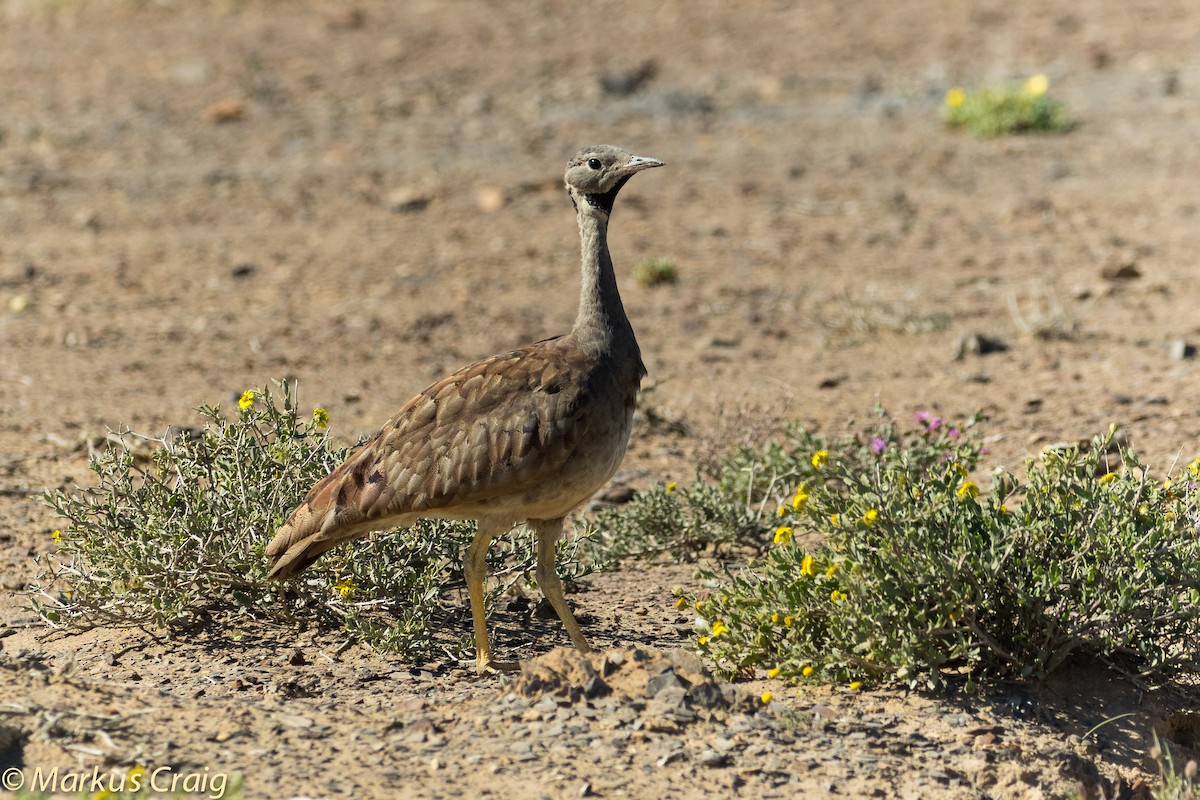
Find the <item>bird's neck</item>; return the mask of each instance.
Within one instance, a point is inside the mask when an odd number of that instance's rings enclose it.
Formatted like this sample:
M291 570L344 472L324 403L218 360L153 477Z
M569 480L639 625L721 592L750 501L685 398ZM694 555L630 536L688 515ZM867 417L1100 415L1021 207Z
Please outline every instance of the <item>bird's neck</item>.
M582 281L578 312L572 335L583 348L599 352L610 351L623 347L631 347L636 354L637 346L632 329L622 304L607 242L608 215L581 201L576 205L581 238L582 260Z

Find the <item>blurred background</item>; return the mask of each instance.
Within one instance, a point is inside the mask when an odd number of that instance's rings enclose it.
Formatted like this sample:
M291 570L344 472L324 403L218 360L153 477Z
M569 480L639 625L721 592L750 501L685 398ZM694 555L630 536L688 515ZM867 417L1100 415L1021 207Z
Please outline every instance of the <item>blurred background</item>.
M611 241L623 293L651 372L629 468L660 480L691 476L695 459L790 417L830 429L880 403L902 418L929 408L952 418L987 411L997 460L1008 464L1049 442L1086 436L1119 421L1139 448L1161 464L1197 448L1196 346L1200 341L1196 175L1200 173L1200 6L1189 2L884 2L531 2L172 2L7 0L0 4L0 474L50 485L82 475L87 442L120 425L151 432L197 422L193 409L277 379L298 379L302 404L329 408L334 434L349 442L370 431L430 381L463 363L568 329L578 293L578 240L560 174L578 147L604 141L665 160L669 168L638 176L617 203ZM978 139L943 124L948 90L1022 81L1041 74L1073 123L1068 133ZM653 258L667 280L634 277Z

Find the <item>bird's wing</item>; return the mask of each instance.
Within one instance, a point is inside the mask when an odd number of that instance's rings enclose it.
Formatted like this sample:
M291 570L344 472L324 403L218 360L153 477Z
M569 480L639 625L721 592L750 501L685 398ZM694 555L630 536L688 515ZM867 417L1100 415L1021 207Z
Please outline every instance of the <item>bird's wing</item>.
M552 478L587 432L588 415L580 411L590 390L585 359L553 339L473 364L437 382L408 402L377 434L314 487L269 544L266 553L274 561L270 577L283 577L300 571L322 553L339 543L387 525L388 519L486 501L499 495L520 492Z

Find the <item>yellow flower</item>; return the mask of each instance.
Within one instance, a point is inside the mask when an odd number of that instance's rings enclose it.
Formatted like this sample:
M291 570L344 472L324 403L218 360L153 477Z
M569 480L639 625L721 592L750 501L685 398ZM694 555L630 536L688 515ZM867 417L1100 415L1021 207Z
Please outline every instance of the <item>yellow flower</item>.
M828 451L824 450L820 450L813 454L811 461L814 468L820 469L827 461L829 457Z
M672 494L675 490L677 486L677 482L672 481L666 484L665 490L668 495Z
M839 525L840 519L838 514L835 513L830 515L830 519L831 523L835 526Z
M807 555L802 559L801 570L800 569L801 575L810 576L815 576L815 560L812 555Z
M787 507L780 505L777 510L777 516L781 518L787 513Z
M792 508L797 511L801 510L805 505L809 499L809 495L805 490L803 486L798 488L792 502Z
M712 637L715 638L720 636L729 630L728 626L722 621L718 620L713 623L712 630Z
M1000 513L1006 515L1010 513L1010 512L1006 504L1001 504L998 509Z
M773 679L778 677L781 671L780 667L772 667L768 673L768 677Z
M1138 514L1143 516L1149 513L1149 508L1147 504L1142 504L1138 506L1137 511Z
M879 513L877 509L869 509L864 513L863 522L867 527L872 527L877 521Z
M1026 80L1024 87L1025 93L1033 97L1039 97L1043 95L1048 91L1049 85L1049 80L1045 74L1037 73Z
M698 643L701 647L707 645L709 637L705 635L703 635L698 638Z
M825 576L828 578L832 578L840 568L838 564L834 563L829 565L825 571Z
M773 698L773 693L767 691L762 694L760 700L765 705L769 705Z
M830 601L833 603L837 603L845 601L847 598L847 594L836 589L831 592L830 597Z
M858 691L862 685L860 681L854 681L849 684L850 691Z
M802 676L807 678L812 676L815 672L814 668L810 665L806 665L801 672Z
M962 106L966 98L966 92L960 87L953 87L946 93L945 100L946 105L951 108L958 108Z
M238 402L239 409L244 411L253 407L256 395L256 394L253 390L247 389L241 396Z
M687 599L683 597L679 597L676 601L675 605L678 610L684 610L688 605Z
M792 627L793 623L793 618L790 616L785 616L783 619L783 623L784 627L788 627L788 628Z
M781 615L777 612L772 614L771 620L772 624L778 624L781 620Z
M334 588L337 590L342 597L347 597L357 589L355 582L351 579L347 578L336 584Z
M316 427L321 430L325 430L328 426L330 419L329 415L326 409L319 407L313 410L313 422Z
M979 493L979 489L975 482L969 480L964 482L956 489L956 496L961 500L965 500L976 497Z
M781 526L776 528L774 536L774 543L777 545L785 544L791 542L793 537L793 528L786 526Z
M62 537L60 529L55 529L51 535L53 541L55 545L61 544L61 539Z
M1104 485L1108 484L1112 482L1117 478L1116 473L1112 472L1108 472L1099 478L1098 481L1099 484Z
M1200 477L1200 457L1197 457L1190 463L1187 469L1194 477Z

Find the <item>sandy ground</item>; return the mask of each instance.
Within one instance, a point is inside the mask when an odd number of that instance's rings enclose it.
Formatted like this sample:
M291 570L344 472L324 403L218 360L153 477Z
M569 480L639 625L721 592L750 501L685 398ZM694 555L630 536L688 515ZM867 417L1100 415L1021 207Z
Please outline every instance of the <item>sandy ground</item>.
M277 378L298 380L303 402L327 407L342 441L371 432L412 394L457 365L567 329L575 313L578 241L560 177L566 157L585 144L608 141L668 162L622 192L611 238L625 300L651 373L643 407L686 424L687 436L644 425L635 435L622 478L633 485L692 477L696 461L783 416L832 431L880 403L900 417L928 408L950 418L985 411L992 462L1014 466L1049 442L1088 436L1117 421L1143 456L1161 470L1200 451L1197 176L1200 172L1200 7L1188 2L915 2L633 3L140 2L0 1L0 589L25 587L54 527L38 491L87 481L86 441L120 425L151 432L195 423L194 408ZM402 665L323 635L265 628L252 642L164 640L142 632L104 631L45 641L18 593L0 596L0 768L73 770L168 766L179 776L242 775L245 797L717 797L1050 797L1145 792L1151 729L1172 740L1176 758L1196 757L1195 704L1177 691L1148 692L1087 668L1039 688L1001 687L983 699L787 688L762 679L738 689L777 695L769 709L714 696L710 680L676 654L690 628L670 605L669 587L692 580L690 568L644 567L600 576L572 599L591 619L588 634L622 665L607 696L578 697L573 676L551 684L476 678L464 664ZM979 141L943 130L938 109L949 87L1020 78L1044 72L1079 126L1066 136ZM498 611L501 652L553 670L571 662L557 625L529 629ZM675 260L679 283L646 289L629 279L634 263L649 256ZM979 353L979 336L1005 346Z

